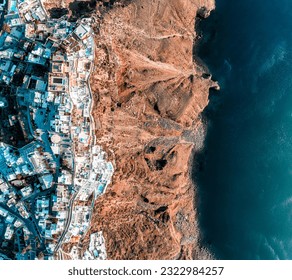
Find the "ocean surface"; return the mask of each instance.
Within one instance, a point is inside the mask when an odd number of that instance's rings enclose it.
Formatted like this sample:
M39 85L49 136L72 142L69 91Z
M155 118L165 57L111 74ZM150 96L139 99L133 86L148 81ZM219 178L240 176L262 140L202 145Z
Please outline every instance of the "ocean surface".
M217 259L292 259L292 0L216 0L217 8L208 19L199 24L204 36L199 49L199 56L209 68L215 80L219 80L221 91L210 95L211 102L203 114L208 121L208 131L204 150L197 157L197 167L194 171L194 177L199 187L199 218L202 234L202 244L210 249Z

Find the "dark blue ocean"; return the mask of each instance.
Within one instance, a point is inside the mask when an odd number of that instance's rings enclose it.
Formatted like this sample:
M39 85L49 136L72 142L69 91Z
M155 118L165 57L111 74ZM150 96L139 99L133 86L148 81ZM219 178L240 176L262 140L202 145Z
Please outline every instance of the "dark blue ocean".
M204 150L197 157L198 163L193 175L199 186L199 218L202 234L202 245L207 246L217 259L292 259L292 0L216 0L217 8L208 19L201 22L199 27L204 36L199 48L199 55L221 86L221 91L210 95L210 104L203 114L208 121L208 131Z

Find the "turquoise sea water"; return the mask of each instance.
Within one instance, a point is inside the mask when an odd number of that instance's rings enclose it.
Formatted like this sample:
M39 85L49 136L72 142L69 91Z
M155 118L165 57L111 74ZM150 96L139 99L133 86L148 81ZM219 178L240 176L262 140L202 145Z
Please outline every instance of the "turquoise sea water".
M222 89L220 93L212 94L210 106L204 111L209 125L204 151L198 157L198 163L194 175L199 185L199 216L202 233L202 244L206 246L220 259L292 259L292 0L217 0L217 8L210 18L200 23L200 28L204 33L204 39L199 50L199 55L209 68L215 79L219 81Z

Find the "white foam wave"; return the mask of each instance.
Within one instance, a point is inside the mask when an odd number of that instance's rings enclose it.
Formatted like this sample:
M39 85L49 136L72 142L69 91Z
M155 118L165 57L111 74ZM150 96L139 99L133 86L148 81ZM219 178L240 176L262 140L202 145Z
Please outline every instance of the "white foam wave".
M275 47L273 52L272 53L266 60L261 67L259 72L261 76L262 75L269 71L278 63L284 60L286 56L287 52L287 45L286 41L282 41Z
M276 252L276 251L266 238L265 239L264 244L265 248L271 255L272 259L276 260L280 260L280 259L277 253Z

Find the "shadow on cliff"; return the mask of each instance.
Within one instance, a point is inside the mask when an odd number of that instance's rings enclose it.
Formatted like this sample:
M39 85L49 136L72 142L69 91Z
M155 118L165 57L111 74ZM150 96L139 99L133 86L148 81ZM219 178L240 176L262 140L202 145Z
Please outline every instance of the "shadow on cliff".
M209 93L209 104L203 111L201 114L201 119L204 125L206 137L205 136L204 147L200 150L195 152L191 173L192 179L195 185L198 189L195 203L198 209L198 216L200 228L200 236L199 241L201 247L207 249L212 256L212 240L204 240L204 228L201 227L200 222L200 218L201 214L200 211L202 203L201 196L204 191L200 181L200 178L205 171L206 167L206 160L208 156L208 144L209 131L213 125L212 120L216 118L216 114L220 108L222 101L222 96L223 92L215 88L210 88ZM194 59L204 71L205 78L212 78L212 80L217 81L217 78L211 74L211 73L207 59L209 52L216 52L217 50L211 47L216 39L217 37L216 23L218 22L218 18L214 10L207 19L199 14L197 16L197 23L196 27L197 41L193 49L193 55Z
M209 17L206 18L204 9L200 9L197 15L197 23L195 29L197 36L196 43L193 48L193 58L200 66L204 71L203 78L210 79L217 81L217 77L212 75L212 71L210 71L208 63L205 59L208 55L208 53L216 51L210 45L216 40L217 36L216 23L218 22L218 18L216 12L212 11ZM219 108L222 101L221 97L222 93L221 91L215 88L210 88L209 93L209 105L205 108L201 114L201 118L203 123L206 130L206 134L205 143L207 142L209 129L212 124L212 119ZM203 149L195 153L195 159L193 163L192 176L193 180L197 183L197 179L199 173L204 171L205 159L208 152L205 144Z
M101 8L104 11L108 11L108 10L113 8L115 4L120 4L121 6L125 6L131 3L133 1L131 0L86 0L84 1L76 0L68 5L71 12L70 22L71 21L75 21L81 17L83 17L89 15L94 12L97 8Z

